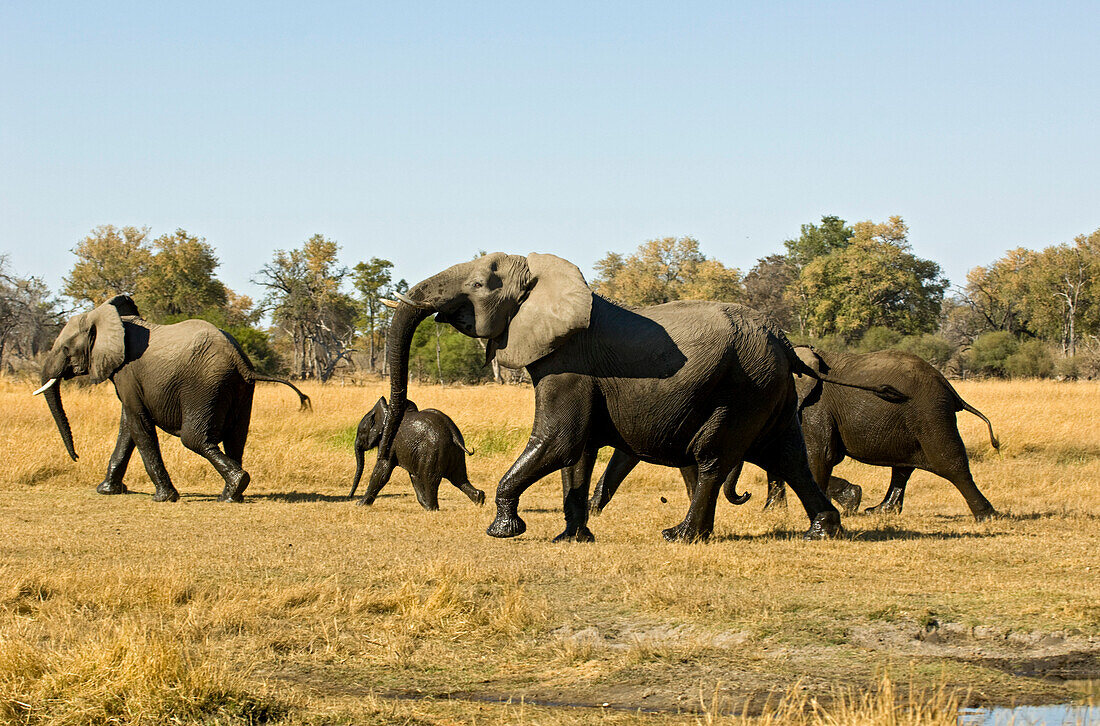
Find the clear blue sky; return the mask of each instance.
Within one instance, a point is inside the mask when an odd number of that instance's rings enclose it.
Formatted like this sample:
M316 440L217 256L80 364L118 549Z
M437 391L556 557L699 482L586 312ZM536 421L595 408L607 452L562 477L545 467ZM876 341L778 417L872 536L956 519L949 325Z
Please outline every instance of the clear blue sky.
M483 250L552 252L576 261L586 273L607 250L629 251L648 238L693 234L707 254L745 269L825 213L855 220L904 216L917 254L940 261L953 282L1014 246L1042 247L1100 227L1100 2L701 2L297 3L11 2L0 3L0 246L19 273L40 275L55 286L72 265L71 247L96 224L149 225L156 235L182 227L214 244L223 263L218 274L234 289L258 296L249 280L276 248L294 248L316 231L339 241L347 265L374 255L393 259L397 274L414 281Z

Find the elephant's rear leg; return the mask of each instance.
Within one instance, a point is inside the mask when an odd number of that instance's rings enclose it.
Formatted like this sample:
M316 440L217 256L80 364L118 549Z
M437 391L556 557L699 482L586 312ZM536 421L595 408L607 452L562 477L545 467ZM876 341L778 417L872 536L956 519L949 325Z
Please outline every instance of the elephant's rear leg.
M141 455L146 471L156 488L153 498L154 501L175 501L179 500L179 494L172 483L163 462L155 425L150 417L144 413L135 413L128 417L130 432L136 447Z
M874 514L900 514L902 510L905 491L907 483L914 470L914 467L902 466L894 466L892 470L890 485L882 501L877 505L867 508L866 512Z
M690 492L691 501L684 519L679 525L663 530L661 535L668 541L681 541L690 542L708 539L713 530L716 502L723 482L729 474L730 466L718 460L710 460L693 467L681 468L686 487Z
M185 447L206 458L225 481L224 490L217 500L227 502L243 502L243 492L250 480L248 473L244 471L239 460L223 452L209 426L194 426L185 421L185 427L180 434L181 441ZM231 450L238 455L243 455L243 441L235 440L232 446L227 446L227 450Z
M941 445L929 454L930 447L921 446L929 463L928 470L948 480L957 488L964 498L975 520L983 521L999 514L977 487L972 476L964 445L956 430L948 446Z
M421 506L428 511L436 511L439 509L438 500L438 491L442 478L439 474L422 476L410 473L410 479L416 496Z
M787 482L799 498L812 524L804 535L805 539L820 539L840 533L840 515L816 482L818 475L827 482L832 466L826 467L823 461L817 471L811 472L802 433L793 415L788 425L780 429L761 451L757 463L763 467L770 477Z
M588 446L574 465L561 469L563 488L563 511L565 519L565 530L554 538L555 542L569 541L584 542L592 542L596 539L587 526L589 511L588 497L591 477L598 449Z
M483 491L478 489L472 485L469 479L465 461L465 452L457 451L453 454L458 457L451 469L451 473L444 476L450 483L461 491L474 503L479 506L483 505L485 500L485 495Z

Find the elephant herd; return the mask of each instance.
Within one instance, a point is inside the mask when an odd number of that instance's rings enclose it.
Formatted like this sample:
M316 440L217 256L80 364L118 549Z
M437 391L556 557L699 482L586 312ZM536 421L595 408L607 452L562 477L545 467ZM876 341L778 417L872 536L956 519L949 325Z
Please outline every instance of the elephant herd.
M839 533L841 517L830 496L853 512L860 502L859 488L831 475L844 457L892 468L891 484L876 512L901 512L907 479L918 468L951 480L979 521L997 513L974 483L954 415L963 409L985 419L993 446L999 446L987 418L964 401L938 371L916 356L894 351L852 356L792 346L778 326L764 314L736 303L681 301L631 309L594 294L575 265L552 254L510 255L497 252L452 266L398 295L386 345L392 390L361 421L355 443L355 493L364 469L363 451L378 446L379 454L359 504L371 505L397 465L408 470L419 503L435 510L440 479L446 478L478 505L486 496L469 483L464 459L469 452L455 422L437 409L418 409L407 397L409 349L414 330L428 315L486 343L487 358L511 368L526 368L535 389L535 415L529 442L499 482L491 537L515 537L527 529L518 509L523 492L542 477L562 471L565 530L554 540L593 541L588 516L604 509L625 477L640 461L680 468L690 502L683 522L662 532L667 540L696 541L711 535L719 492L736 504L749 499L735 490L744 461L763 468L769 476L768 507L783 502L789 485L809 517L808 540ZM58 381L87 374L94 384L110 379L123 406L118 439L99 493L124 493L123 475L135 446L155 487L157 502L179 498L161 459L156 428L179 437L185 446L206 458L226 481L220 500L240 501L250 478L241 465L256 381L274 381L293 387L305 409L310 400L289 382L258 375L233 337L198 319L163 326L144 321L130 297L121 294L67 322L44 361L41 387L68 453L77 459ZM610 446L615 451L591 498L589 492L597 451Z

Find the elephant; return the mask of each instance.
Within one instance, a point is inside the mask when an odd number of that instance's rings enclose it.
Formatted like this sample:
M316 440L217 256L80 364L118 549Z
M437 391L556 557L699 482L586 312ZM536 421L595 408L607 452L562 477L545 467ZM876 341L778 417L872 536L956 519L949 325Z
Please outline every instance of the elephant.
M902 405L886 404L860 390L838 389L805 377L795 381L802 413L802 426L811 467L817 481L828 481L833 468L847 456L867 464L892 467L890 486L882 502L865 510L874 513L901 513L906 485L914 469L926 470L950 481L961 492L975 520L982 521L998 514L976 485L970 470L967 453L957 428L956 413L965 410L985 421L993 449L1000 449L989 418L965 401L938 370L917 355L890 349L861 355L819 351L806 345L795 348L800 359L815 371L865 383L890 384L909 397ZM769 472L769 488L766 508L786 501L782 477Z
M626 309L592 292L577 266L552 254L511 255L498 252L460 263L422 281L398 297L387 340L387 356L391 374L391 410L385 421L377 461L361 504L369 504L394 465L389 451L406 408L409 348L415 327L429 315L469 336L486 340L486 356L509 368L526 368L535 389L535 413L531 436L523 452L501 479L495 496L496 515L486 533L494 537L515 537L527 529L517 510L522 493L542 477L562 469L565 529L554 541L593 541L594 537L587 525L590 478L598 449L608 445L654 464L693 468L699 479L683 522L661 532L668 541L696 541L712 533L716 498L727 473L745 459L782 474L798 495L810 519L809 540L839 533L840 515L813 481L797 419L797 400L791 370L803 366L780 329L762 314L741 305L702 301L677 301L637 310ZM897 394L879 386L881 396Z
M423 508L430 511L438 510L438 492L442 477L446 478L479 507L485 500L484 492L472 486L468 478L465 456L475 453L466 447L462 434L451 418L437 409L419 409L413 401L407 399L405 413L393 443L391 455L396 457L396 465L408 471L417 499ZM380 397L373 408L360 421L355 441L356 470L349 498L354 496L364 470L364 452L378 446L386 417L391 413L385 397Z
M76 315L66 323L45 358L41 373L42 387L33 393L44 394L64 444L74 462L77 458L70 427L60 396L60 381L87 374L92 384L112 380L122 408L117 443L108 463L106 477L95 490L102 494L126 493L123 477L135 445L155 486L154 501L177 501L179 496L168 475L161 456L156 428L180 438L184 446L208 459L226 483L219 500L240 502L251 477L240 465L248 432L255 382L268 380L289 386L298 394L302 411L311 407L309 397L287 381L257 374L235 338L206 321L193 319L165 326L144 321L131 297L119 294L90 311Z

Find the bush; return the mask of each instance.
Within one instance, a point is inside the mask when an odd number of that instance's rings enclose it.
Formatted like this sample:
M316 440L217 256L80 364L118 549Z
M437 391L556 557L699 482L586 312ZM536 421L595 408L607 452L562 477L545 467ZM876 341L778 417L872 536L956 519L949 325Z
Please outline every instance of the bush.
M1016 351L1018 344L1012 334L1006 331L992 331L984 334L975 339L970 349L965 356L965 363L970 369L986 374L1003 376L1006 370L1005 366L1008 358Z
M415 376L417 380L438 382L441 375L444 383L458 382L476 383L492 377L491 369L485 365L485 351L477 341L460 333L449 325L439 325L429 318L419 325L414 334L410 348L410 377ZM439 346L439 361L436 354L437 333Z
M902 339L901 334L889 328L877 326L869 329L865 332L856 348L857 351L862 353L879 351L896 347Z
M915 335L902 338L895 347L899 350L911 353L920 357L940 369L944 368L955 352L954 346L942 336L937 334L927 333L922 335Z
M1030 340L1022 343L1017 347L1016 352L1006 358L1004 369L1010 377L1037 377L1041 378L1050 377L1054 371L1054 360L1047 345L1038 340Z

